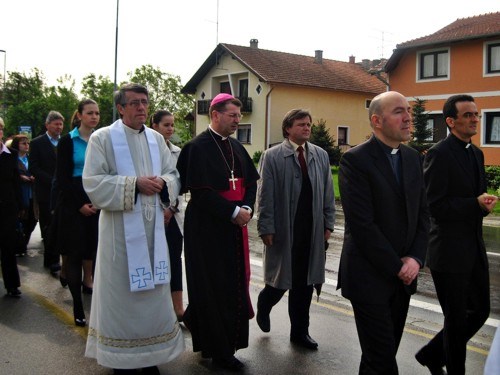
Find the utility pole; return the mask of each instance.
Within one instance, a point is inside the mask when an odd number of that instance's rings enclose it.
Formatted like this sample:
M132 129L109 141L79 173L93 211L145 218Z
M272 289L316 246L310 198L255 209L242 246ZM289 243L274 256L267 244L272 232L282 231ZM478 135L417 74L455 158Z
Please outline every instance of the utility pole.
M3 90L2 101L3 109L2 114L4 118L6 114L6 105L7 107L6 98L6 51L4 50L0 50L0 52L4 53L4 64L3 83Z
M117 0L116 17L116 22L115 43L115 55L114 76L114 93L117 89L117 63L118 43L118 35L119 8L119 0ZM114 99L113 101L113 122L116 121L116 106L114 103Z

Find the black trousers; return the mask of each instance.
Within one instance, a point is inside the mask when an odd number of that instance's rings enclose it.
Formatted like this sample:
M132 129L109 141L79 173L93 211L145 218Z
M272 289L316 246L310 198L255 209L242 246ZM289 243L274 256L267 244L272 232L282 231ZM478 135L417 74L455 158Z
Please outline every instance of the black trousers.
M15 253L16 239L16 223L17 219L16 216L12 215L8 212L3 212L0 215L0 261L4 285L7 290L19 287L20 285L20 280ZM4 208L1 205L0 208Z
M313 285L304 285L302 286L294 286L289 292L289 297L288 308L291 325L290 335L297 335L308 334L309 320L309 312L313 290ZM272 307L278 303L286 291L286 290L275 288L269 285L266 285L259 295L257 307L259 311L266 315L270 314Z
M398 369L396 360L396 356L403 332L409 305L410 295L405 291L402 282L391 298L385 304L366 304L355 301L351 301L354 313L356 325L362 353L359 370L359 374L364 374L393 375L398 374Z
M38 201L39 211L39 221L41 233L44 245L44 266L48 267L54 264L59 264L59 253L57 252L55 244L56 228L51 228L52 216L50 202L46 201Z
M171 291L183 291L182 280L182 256L181 258L183 243L183 238L176 220L172 217L168 225L165 226L165 230L167 242L169 250L171 269Z
M437 294L444 316L444 327L422 350L427 358L434 363L441 366L445 365L449 374L465 374L466 346L468 341L482 326L488 317L490 310L489 279L488 269L478 261L474 266L471 273L454 273L431 271Z

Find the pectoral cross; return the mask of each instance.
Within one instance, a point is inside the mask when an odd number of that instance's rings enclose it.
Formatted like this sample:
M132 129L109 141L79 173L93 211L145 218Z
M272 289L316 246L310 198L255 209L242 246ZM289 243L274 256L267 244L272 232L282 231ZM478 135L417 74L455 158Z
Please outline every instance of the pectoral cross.
M234 173L231 169L231 179L230 177L229 181L232 182L233 188L233 190L236 190L236 186L235 182L239 179L234 177Z

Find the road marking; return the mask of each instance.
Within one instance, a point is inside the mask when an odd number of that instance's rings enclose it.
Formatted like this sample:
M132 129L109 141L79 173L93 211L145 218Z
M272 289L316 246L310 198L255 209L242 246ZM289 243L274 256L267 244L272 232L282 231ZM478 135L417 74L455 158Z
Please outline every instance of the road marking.
M73 331L86 340L88 335L88 327L77 327L74 323L74 319L72 315L61 308L55 303L46 297L36 292L31 288L23 284L23 289L28 295L32 297L42 306L48 310L58 319L72 328Z
M410 306L437 313L441 314L442 312L441 306L438 304L434 304L422 301L412 298L410 301ZM495 328L500 326L500 319L488 318L484 324L489 326ZM325 284L331 286L335 288L337 287L337 280L328 278L325 278ZM253 266L262 267L262 260L252 259L251 258L250 262Z
M327 309L333 311L346 315L354 317L354 315L352 310L321 302L317 302L313 297L312 304L313 304ZM410 334L430 339L434 338L434 334L430 334L425 332L410 328L405 327L404 331ZM471 345L467 345L467 350L486 356L489 354L489 351ZM252 280L250 285L256 286L263 289L265 285L263 283Z

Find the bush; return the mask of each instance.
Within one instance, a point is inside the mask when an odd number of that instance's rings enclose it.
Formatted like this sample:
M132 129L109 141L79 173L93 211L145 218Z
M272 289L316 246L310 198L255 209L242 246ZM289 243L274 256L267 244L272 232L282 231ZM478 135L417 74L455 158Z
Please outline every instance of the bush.
M320 119L312 126L311 133L310 142L320 147L326 151L329 157L330 165L338 165L342 155L341 147L335 146L335 142L329 133L329 131L326 127L326 120Z
M254 163L254 164L258 164L262 155L263 151L256 151L253 155L252 159Z
M499 189L500 187L500 166L486 166L485 169L486 175L486 179L487 187L491 189Z

